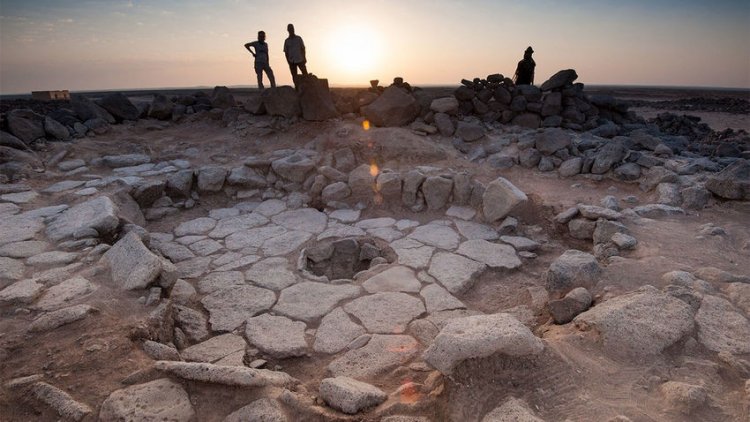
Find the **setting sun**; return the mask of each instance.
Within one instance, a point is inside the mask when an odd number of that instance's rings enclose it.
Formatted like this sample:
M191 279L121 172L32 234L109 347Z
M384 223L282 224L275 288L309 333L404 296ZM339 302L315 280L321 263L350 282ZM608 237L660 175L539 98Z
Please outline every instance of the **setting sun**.
M373 68L381 58L381 46L379 34L371 28L359 26L343 26L335 29L330 33L326 47L326 53L331 64L338 70L345 82L354 82L361 83L372 78L372 72Z

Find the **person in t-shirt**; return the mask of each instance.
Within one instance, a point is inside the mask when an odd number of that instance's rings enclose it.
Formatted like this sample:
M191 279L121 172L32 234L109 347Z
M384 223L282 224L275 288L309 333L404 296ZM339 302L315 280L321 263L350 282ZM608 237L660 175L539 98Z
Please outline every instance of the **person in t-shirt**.
M536 64L532 57L533 51L532 47L529 46L525 51L523 59L518 63L515 75L514 82L518 85L533 85L535 68Z
M245 48L254 56L255 60L254 67L257 77L258 88L262 90L264 89L263 80L263 72L265 72L270 82L272 89L276 86L273 72L269 64L269 50L268 45L265 41L266 35L264 31L258 31L258 40L244 44Z
M308 74L306 67L306 52L304 43L301 37L295 34L295 29L293 24L288 24L287 29L289 36L285 41L284 46L284 52L291 71L295 87L298 85L298 68L301 73L304 76Z

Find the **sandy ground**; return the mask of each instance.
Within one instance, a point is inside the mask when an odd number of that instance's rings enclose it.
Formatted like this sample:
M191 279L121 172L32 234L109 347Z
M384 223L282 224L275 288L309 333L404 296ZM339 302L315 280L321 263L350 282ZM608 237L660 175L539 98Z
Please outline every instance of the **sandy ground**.
M710 421L749 420L742 372L733 367L723 366L706 350L694 346L689 353L668 353L649 362L625 362L608 358L588 343L569 325L554 326L543 316L533 324L534 331L548 343L544 355L535 359L507 361L499 357L467 361L438 398L418 394L401 397L394 409L435 420L475 421L510 395L525 399L544 420L605 421L622 414L634 421ZM315 123L301 122L282 132L254 126L242 135L208 121L172 125L160 131L141 121L133 127L117 126L107 135L75 142L70 147L69 157L89 160L102 155L147 152L155 161L188 157L195 167L208 163L239 164L245 156L285 148L299 147L314 139L335 139L337 131L346 130L360 159L376 160L381 167L408 168L416 162L445 168L466 169L487 181L503 175L529 195L533 204L520 215L526 235L544 244L537 258L513 273L487 271L471 290L458 297L474 310L489 313L531 303L526 287L544 286L543 273L552 261L568 248L590 249L591 243L572 239L549 221L556 213L579 202L597 204L605 195L637 196L640 204L653 203L655 193L643 194L636 185L611 180L595 181L582 176L569 179L516 167L510 170L484 169L463 159L446 139L426 138L420 145L391 145L393 151L376 150L356 121ZM22 330L31 317L4 311L0 320L0 344L8 356L0 362L0 380L4 380L41 372L58 387L96 407L113 391L123 387L121 380L133 372L148 366L149 358L128 337L130 328L150 310L137 303L140 292L125 293L108 286L102 273L91 278L103 285L88 302L100 309L99 316L42 335L26 336ZM690 270L709 265L737 274L750 274L748 203L725 202L701 212L670 218L648 219L630 227L639 242L638 248L607 265L602 283L592 292L598 301L606 295L617 295L647 284L662 288L661 274L673 270ZM197 413L195 421L219 421L233 410L273 391L219 387L198 383L185 383ZM711 405L687 417L663 405L656 386L669 378L701 383L708 388ZM37 402L0 392L0 421L56 420L58 416ZM314 392L331 358L313 357L270 362L303 381L303 385ZM168 231L183 221L207 214L210 209L233 205L225 195L203 196L194 209L147 225L149 231ZM366 210L361 217L396 216L425 222L442 217L442 213L411 213L397 207L380 206ZM701 117L714 128L750 129L748 116L706 112ZM422 384L428 372L405 375L397 372L372 382L389 393L408 380ZM709 222L726 229L727 236L699 237L700 226ZM40 188L58 179L31 180L30 185ZM443 151L445 159L422 159L438 151ZM379 420L372 414L366 414L360 420ZM638 110L647 118L652 110Z

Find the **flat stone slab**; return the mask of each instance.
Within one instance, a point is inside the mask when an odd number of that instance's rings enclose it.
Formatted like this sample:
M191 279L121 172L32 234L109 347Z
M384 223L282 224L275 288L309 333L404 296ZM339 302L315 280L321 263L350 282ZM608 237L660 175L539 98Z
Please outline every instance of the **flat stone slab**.
M285 234L288 230L279 226L271 225L269 226L261 227L234 232L225 238L225 247L230 250L239 250L249 247L260 248L266 240Z
M137 234L131 232L118 241L102 256L101 260L110 270L113 282L120 288L127 290L143 289L156 280L163 268L162 260L145 247Z
M336 210L328 214L330 218L340 221L342 223L353 223L359 220L361 214L361 210Z
M607 208L591 205L578 204L578 210L580 214L584 217L588 219L595 220L602 218L610 220L617 220L623 217L620 212Z
M117 421L121 420L138 421L147 421L168 420L178 422L189 422L195 414L188 394L181 385L166 378L163 378L143 384L136 385L113 392L102 404L98 420L107 421Z
M226 288L245 285L245 279L243 273L239 271L227 271L225 272L212 272L201 278L198 282L198 291L202 294L210 294L216 291Z
M398 256L398 263L416 269L424 268L427 267L436 248L431 246L427 246L415 240L406 238L397 240L391 243L390 246Z
M519 236L501 236L500 239L501 241L510 245L517 251L533 251L539 248L539 243L525 237Z
M207 256L215 253L223 249L223 245L212 239L204 239L191 244L190 244L189 248L199 256Z
M476 210L470 207L453 205L453 206L449 207L445 214L448 217L458 218L458 219L467 221L473 219L476 215Z
M426 311L421 300L403 293L391 292L384 292L361 297L348 303L343 307L346 312L360 320L369 333L403 333L411 321Z
M222 422L246 422L250 421L269 422L291 422L288 418L277 401L269 398L262 398L251 403L229 414Z
M322 319L320 326L316 331L313 349L315 352L332 354L340 351L346 348L355 339L366 333L366 330L361 326L353 321L342 308L336 308Z
M40 294L44 286L38 283L33 279L28 279L14 283L2 290L0 290L0 302L11 304L28 304L33 302Z
M692 331L694 327L693 315L690 306L681 300L659 291L651 286L644 286L637 290L605 301L578 315L573 321L576 327L585 332L594 331L593 339L602 346L605 351L618 356L638 358L645 356L658 354Z
M200 277L206 273L212 260L210 257L198 257L187 260L176 263L178 274L180 278L196 278Z
M182 350L180 354L185 361L214 363L232 354L240 351L244 353L247 344L244 338L235 334L229 333L213 337L203 342L194 345Z
M42 192L47 193L57 193L77 188L85 184L86 181L67 180L65 181L58 182L45 188Z
M90 229L94 229L100 235L105 235L113 232L119 226L119 219L117 216L117 208L110 198L103 196L98 197L76 205L68 209L48 223L46 233L49 238L54 241L58 241L72 237L77 233Z
M37 302L34 307L43 310L54 310L62 307L96 290L98 287L83 277L78 276L67 280L57 285L50 287L40 298Z
M0 280L19 280L23 278L25 271L25 266L23 262L12 258L0 257Z
M333 408L348 414L355 414L368 408L373 407L385 401L388 397L386 393L376 387L366 383L347 377L340 376L340 377L322 379L319 389L320 396L327 404Z
M0 245L5 245L11 243L33 239L45 226L41 218L35 218L25 217L21 215L15 215L0 219L0 233L3 233L0 237Z
M718 353L741 354L750 353L750 322L725 299L709 295L705 295L695 318L698 330L698 340L708 349Z
M328 371L334 376L345 376L366 381L381 376L406 363L418 353L419 343L413 337L406 335L384 335L374 334L365 346L347 352L337 358L328 365Z
M459 309L465 309L466 307L461 301L453 296L444 288L436 284L431 284L426 286L420 291L420 295L423 297L426 304L426 309L428 313L433 313L441 311Z
M249 343L253 345L266 354L274 358L280 359L306 355L308 351L308 345L305 339L306 324L299 321L292 321L291 319L281 316L272 316L268 314L263 314L247 320L245 335Z
M262 226L269 222L268 218L258 213L254 212L252 213L228 218L220 220L216 225L215 228L208 233L209 237L216 239L224 238L234 233Z
M203 298L201 302L210 314L209 320L212 331L232 331L241 325L248 319L263 311L270 309L276 301L276 295L269 290L247 285L243 285L219 290Z
M520 267L522 263L516 254L515 249L511 246L503 244L494 243L484 240L479 239L475 240L470 240L462 243L458 249L457 253L482 263L492 268L513 269Z
M209 232L217 225L217 221L215 219L206 217L199 218L183 222L176 227L174 231L175 236L180 237L190 235L203 235Z
M450 292L454 294L459 294L467 290L473 285L477 278L487 267L484 263L478 262L460 255L444 252L439 252L433 256L430 266L428 269L428 274L434 277Z
M97 312L96 309L88 305L75 305L44 314L32 321L28 328L28 331L33 332L41 332L53 330L57 328L83 319L93 313Z
M253 212L261 215L266 217L270 217L279 214L287 209L286 203L280 200L276 199L270 199L263 202L257 206Z
M417 227L408 237L408 238L416 240L424 244L434 246L441 249L450 250L455 250L459 243L459 236L452 228L439 224L434 224L434 223Z
M423 355L425 361L445 375L451 374L456 366L467 359L491 356L498 353L514 357L523 357L539 354L544 348L544 344L539 338L535 337L529 329L509 314L499 313L499 314L470 316L449 322L439 333Z
M61 266L69 264L73 262L77 259L78 255L77 253L60 251L51 251L38 254L31 257L26 260L27 265L40 267Z
M24 192L11 193L0 195L0 200L17 204L23 204L31 202L38 198L39 194L35 191L28 191Z
M206 363L163 361L157 361L154 366L158 370L184 379L222 385L242 387L264 387L268 386L289 387L299 384L298 380L283 372L236 366L228 366Z
M290 231L283 234L266 240L261 247L261 252L267 256L273 256L286 255L297 250L300 247L312 237L311 233L304 231Z
M284 289L280 294L278 302L274 308L274 312L291 318L309 323L331 312L339 302L357 297L363 292L359 286L349 285L332 285L314 282L302 282Z
M287 268L289 264L288 260L284 258L268 258L258 262L245 272L245 279L250 282L261 287L277 291L282 290L298 282L297 275Z
M365 231L359 228L343 224L333 222L328 225L328 228L316 237L318 241L323 240L329 238L337 238L356 237L365 235Z
M319 234L325 230L328 218L324 213L312 208L300 208L302 209L291 210L283 212L272 217L272 221L276 224L291 230L300 230L315 234Z
M396 223L395 219L388 217L381 218L376 218L363 220L356 223L355 227L365 230L373 229L378 228L392 227Z
M159 252L165 257L175 263L195 258L195 254L186 246L173 242L154 241L152 238L151 246Z
M397 230L390 227L383 228L378 228L366 230L368 234L374 237L382 239L387 242L391 242L397 239L404 237L403 233Z
M416 277L414 271L407 267L403 266L395 266L384 271L366 280L362 285L368 293L387 292L410 292L414 293L419 291L421 287L421 283Z

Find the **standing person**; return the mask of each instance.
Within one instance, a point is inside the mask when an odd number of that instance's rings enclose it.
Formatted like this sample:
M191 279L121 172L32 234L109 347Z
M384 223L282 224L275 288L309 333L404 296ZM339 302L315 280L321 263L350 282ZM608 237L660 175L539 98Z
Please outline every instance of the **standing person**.
M533 51L532 47L529 46L525 51L523 59L518 63L514 78L515 85L533 85L535 68L536 64L532 57Z
M288 24L287 29L289 36L285 41L284 46L284 51L294 82L296 88L298 84L297 82L298 78L297 69L299 68L303 76L308 74L306 67L306 52L304 43L301 37L295 34L295 29L293 24Z
M262 90L264 89L263 80L263 72L265 72L270 82L272 89L276 86L273 72L269 64L269 50L268 45L265 41L266 35L264 31L259 31L257 41L249 42L244 45L247 50L254 56L255 60L254 67L257 77L258 88Z

